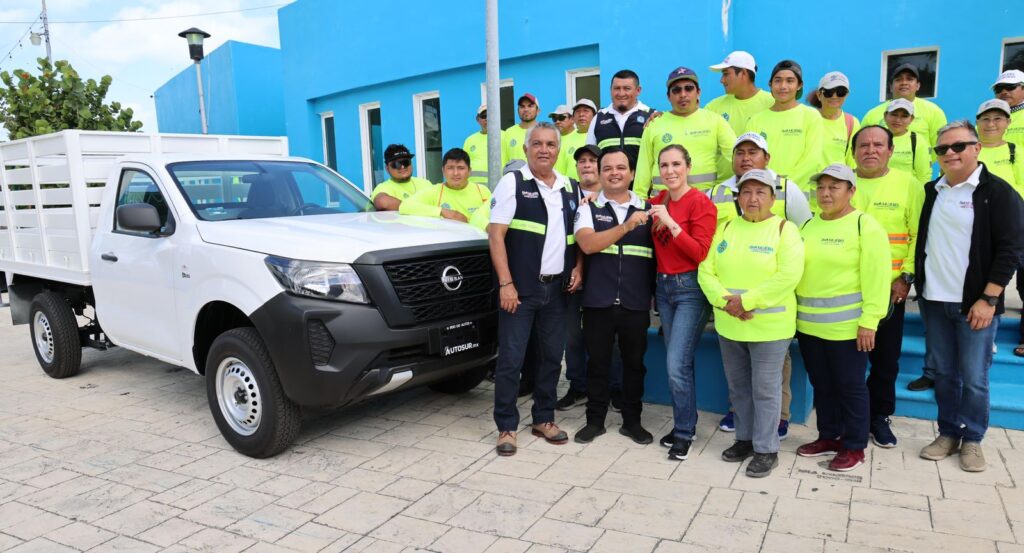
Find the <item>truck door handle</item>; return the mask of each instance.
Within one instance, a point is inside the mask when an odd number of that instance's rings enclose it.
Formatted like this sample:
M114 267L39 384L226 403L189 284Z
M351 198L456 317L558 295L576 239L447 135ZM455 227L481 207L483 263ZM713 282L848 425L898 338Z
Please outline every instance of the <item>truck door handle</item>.
M101 254L101 259L106 261L113 262L117 262L118 258L115 254L111 253L103 253L105 254Z

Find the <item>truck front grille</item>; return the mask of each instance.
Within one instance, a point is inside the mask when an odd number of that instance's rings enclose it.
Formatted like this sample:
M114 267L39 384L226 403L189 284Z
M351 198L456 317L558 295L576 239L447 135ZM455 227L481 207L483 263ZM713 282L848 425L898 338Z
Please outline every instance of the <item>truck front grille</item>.
M327 365L330 361L331 356L336 343L328 330L322 321L318 319L312 319L307 322L307 332L311 358L314 364L320 366Z
M494 294L493 273L489 253L484 253L443 257L431 259L386 263L383 266L401 306L411 312L416 323L421 323L486 311L494 307Z

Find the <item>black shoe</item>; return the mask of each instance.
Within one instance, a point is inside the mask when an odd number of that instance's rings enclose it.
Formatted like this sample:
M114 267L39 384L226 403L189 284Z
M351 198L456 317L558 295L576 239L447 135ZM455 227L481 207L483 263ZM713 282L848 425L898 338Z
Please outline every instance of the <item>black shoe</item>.
M755 453L752 460L747 466L746 473L747 477L760 478L767 477L778 464L778 453L763 454Z
M911 391L924 391L929 389L934 388L934 380L926 376L922 376L912 381L907 385L907 389Z
M659 442L661 446L668 448L672 448L675 444L674 432L670 431L670 432L661 438Z
M622 409L622 390L612 390L610 394L610 410L617 413L621 413Z
M668 452L668 459L680 461L686 460L692 443L690 440L677 440Z
M590 443L597 437L606 433L605 427L589 423L576 433L573 439L577 443Z
M894 448L897 444L897 439L890 427L891 421L888 417L873 417L870 424L870 434L873 442L878 446L884 448Z
M653 436L637 422L636 424L624 425L619 429L619 433L632 439L635 443L643 445L653 443Z
M721 453L722 460L729 462L741 462L754 454L752 441L744 441L736 440L734 444Z
M555 409L562 411L568 410L580 404L586 403L587 399L587 394L570 388L565 394L565 395L556 402Z

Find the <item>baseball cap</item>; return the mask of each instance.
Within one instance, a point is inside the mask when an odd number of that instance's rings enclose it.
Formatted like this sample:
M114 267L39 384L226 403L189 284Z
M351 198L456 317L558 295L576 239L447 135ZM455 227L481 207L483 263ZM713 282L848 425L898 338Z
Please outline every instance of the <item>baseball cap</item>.
M583 106L590 108L596 114L598 110L594 102L588 99L584 98L577 101L573 107L574 112L578 107Z
M719 72L726 68L733 67L750 70L756 72L757 68L754 57L749 53L745 51L734 51L729 54L721 63L710 66L711 70Z
M797 76L801 83L803 83L802 68L799 63L793 60L782 60L775 65L771 72L769 80L772 80L777 73L782 70L790 70Z
M481 104L478 108L476 112L477 116L478 116L482 113L484 113L487 109L487 108L486 104Z
M517 105L522 102L523 99L527 99L535 105L539 107L539 103L534 95L530 93L524 93L519 97L517 101Z
M597 145L588 144L578 148L573 155L575 161L579 161L582 153L591 153L594 157L599 158L601 153L601 149L596 146Z
M768 153L768 145L766 139L758 133L748 132L739 136L734 143L733 150L734 150L741 144L745 142L750 142L761 148L764 152Z
M853 169L842 163L832 163L820 172L812 176L810 180L817 183L821 177L827 175L839 180L848 182L855 185L856 183L856 178Z
M837 71L833 71L824 75L819 82L818 87L820 89L829 90L840 87L844 87L850 90L850 82L846 75Z
M558 105L554 111L548 114L549 117L556 115L561 115L572 116L572 111L568 106L563 104L564 105Z
M998 110L1004 112L1008 117L1012 115L1011 109L1007 101L999 99L991 99L982 103L979 107L976 116L980 116L987 111L992 110Z
M1014 69L1002 71L997 80L993 85L993 87L1000 84L1024 84L1024 71Z
M775 193L775 179L772 173L765 169L751 169L742 175L738 182L738 191L746 182L755 182L767 186L771 189L773 197Z
M904 63L897 66L893 71L890 78L890 81L894 80L898 74L904 71L910 71L914 75L915 79L920 79L919 69L915 64L909 63Z
M698 76L692 69L680 66L670 72L667 78L666 86L671 86L673 82L683 79L690 80L699 86Z
M389 144L385 150L384 155L384 160L386 164L399 159L408 159L415 156L411 153L406 146L399 144Z
M885 111L887 113L891 113L899 109L907 111L909 115L914 115L914 104L910 101L902 98L898 98L891 101L888 105Z

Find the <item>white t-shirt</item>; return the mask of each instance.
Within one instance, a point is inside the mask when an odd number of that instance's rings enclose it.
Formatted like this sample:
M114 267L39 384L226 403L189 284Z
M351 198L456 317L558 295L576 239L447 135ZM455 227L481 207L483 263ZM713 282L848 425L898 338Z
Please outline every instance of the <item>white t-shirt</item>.
M964 280L968 265L974 218L973 194L979 183L981 165L965 181L954 187L950 187L945 176L939 179L934 186L938 193L931 215L925 249L926 256L925 263L926 279L922 294L926 300L959 303L963 301Z
M574 227L574 233L578 233L582 229L594 229L592 206L594 202L601 204L607 203L611 205L616 216L618 224L624 223L631 205L639 209L643 209L643 203L635 193L629 190L629 200L625 203L621 204L613 200L608 199L602 191L598 196L597 199L581 207L577 212Z
M553 187L548 187L543 181L537 180L538 189L546 207L548 219L540 269L540 275L561 274L566 270L565 261L566 236L562 216L563 201L561 191L568 183L567 177L555 172L556 179ZM507 226L512 220L516 211L516 190L515 175L511 171L500 179L493 192L490 222ZM534 178L528 166L519 170L526 181Z
M791 180L785 179L786 202L785 211L785 218L800 227L807 221L813 217L810 209L807 195ZM734 176L719 184L729 187L732 191L734 195L738 195L737 178L738 177ZM712 199L713 187L706 191L706 195ZM767 168L774 178L778 178L778 174Z
M591 145L597 145L594 130L596 126L596 119L600 113L610 113L614 116L615 120L618 125L621 133L626 122L630 115L639 110L650 111L650 108L638 100L636 105L624 113L620 112L615 108L613 103L596 114L587 132L585 143Z

